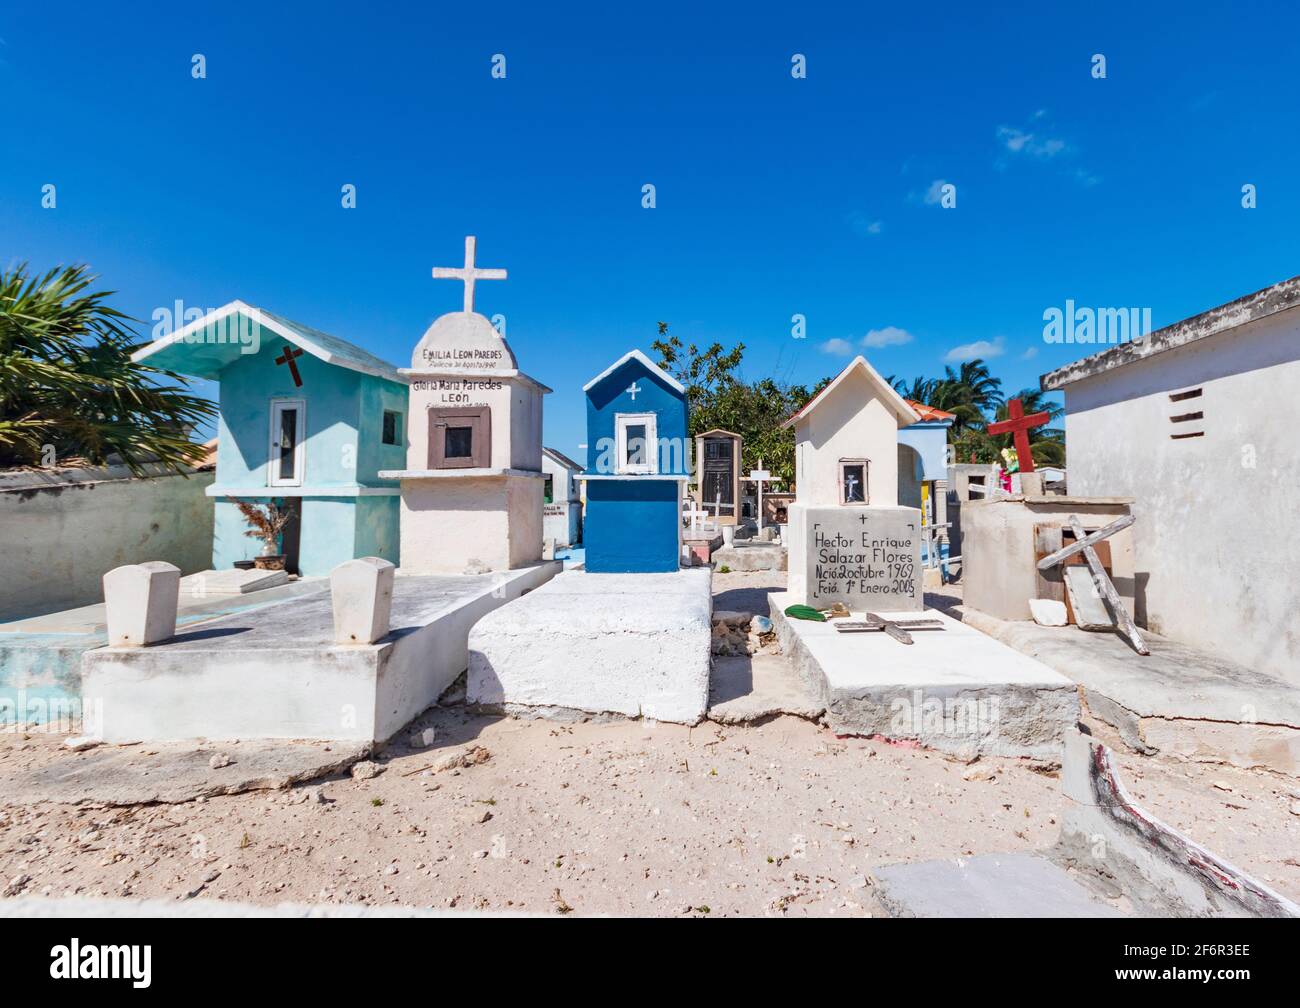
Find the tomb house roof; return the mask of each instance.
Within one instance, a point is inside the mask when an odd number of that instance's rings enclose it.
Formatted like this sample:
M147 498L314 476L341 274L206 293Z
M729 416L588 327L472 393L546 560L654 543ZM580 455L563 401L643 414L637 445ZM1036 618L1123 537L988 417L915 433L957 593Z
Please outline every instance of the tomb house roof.
M547 455L554 461L565 468L577 471L581 471L584 467L580 465L562 453L555 449L547 447L543 447L543 452Z
M633 349L621 357L599 374L586 383L583 387L584 392L589 391L595 386L608 377L630 359L635 359L664 382L679 393L685 396L686 390L684 386L660 367L651 361L644 353L637 349Z
M956 414L910 399L903 399L919 416L922 422L951 421L956 419Z
M920 422L921 417L882 376L860 354L844 368L834 380L782 424L782 428L791 426L809 415L852 373L859 371L864 374L876 389L882 400L896 416L900 427Z
M1249 323L1296 308L1300 303L1300 275L1241 297L1191 317L1156 330L1141 338L1118 344L1100 352L1071 363L1041 376L1040 387L1045 391L1059 390L1068 385L1197 341L1218 335Z
M135 351L131 359L179 373L219 381L221 370L245 352L245 346L236 339L208 339L204 334L206 330L227 335L222 327L231 317L239 315L326 363L397 382L403 382L395 366L347 341L241 301L236 300Z

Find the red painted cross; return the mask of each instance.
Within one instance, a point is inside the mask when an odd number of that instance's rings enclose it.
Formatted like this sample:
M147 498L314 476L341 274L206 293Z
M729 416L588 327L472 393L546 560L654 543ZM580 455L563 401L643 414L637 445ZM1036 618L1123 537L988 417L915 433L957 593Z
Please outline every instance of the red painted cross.
M988 424L986 429L989 434L1013 433L1018 465L1021 472L1034 472L1034 467L1030 447L1028 432L1031 428L1038 427L1050 421L1049 412L1040 412L1028 416L1024 415L1021 398L1012 398L1008 403L1009 420Z
M303 351L288 345L283 354L274 360L277 365L288 364L289 368L295 387L301 387L303 383L294 358L298 357L303 355Z

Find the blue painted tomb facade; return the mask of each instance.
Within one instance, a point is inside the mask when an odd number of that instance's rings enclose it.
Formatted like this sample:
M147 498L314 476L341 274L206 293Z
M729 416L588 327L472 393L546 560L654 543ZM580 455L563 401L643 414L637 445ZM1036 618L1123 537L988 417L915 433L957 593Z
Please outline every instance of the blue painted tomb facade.
M584 536L586 570L593 573L645 573L677 571L681 562L682 492L689 479L688 416L685 388L638 350L631 351L585 385L589 465L581 477L587 487Z

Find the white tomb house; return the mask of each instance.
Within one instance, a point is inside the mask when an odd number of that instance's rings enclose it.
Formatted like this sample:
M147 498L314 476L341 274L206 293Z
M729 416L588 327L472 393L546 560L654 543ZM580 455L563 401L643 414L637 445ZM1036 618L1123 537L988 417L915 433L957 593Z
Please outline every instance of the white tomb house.
M898 505L898 430L919 421L918 415L863 357L858 356L824 389L783 425L794 428L796 441L796 500L789 508L789 602L820 606L842 601L852 609L908 610L921 608L920 547L920 510Z
M789 507L789 591L768 595L770 613L784 653L824 706L826 723L837 734L907 739L949 752L1045 757L1059 756L1065 730L1078 719L1078 699L1073 682L1038 662L937 611L924 609L920 559L921 515L918 508L898 506L898 430L919 421L916 413L860 355L786 424L795 429L797 497ZM811 618L804 605L825 614L823 619ZM849 610L848 616L831 609L837 602Z
M519 370L509 345L488 319L474 311L475 280L506 279L506 270L475 267L475 237L466 237L464 268L434 268L433 277L464 281L464 310L445 314L434 321L413 352L411 368L399 371L410 383L407 469L381 472L382 477L400 479L402 573L476 573L514 569L541 559L543 498L542 441L543 396L553 391Z

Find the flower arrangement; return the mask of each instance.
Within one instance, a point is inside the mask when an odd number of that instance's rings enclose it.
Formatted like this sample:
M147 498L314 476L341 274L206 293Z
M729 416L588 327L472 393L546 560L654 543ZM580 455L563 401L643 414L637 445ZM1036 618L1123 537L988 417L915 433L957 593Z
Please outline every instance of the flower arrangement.
M281 508L269 500L264 506L230 497L225 498L237 507L249 527L245 534L254 538L260 538L263 543L262 556L279 555L278 535L294 515L290 507Z

